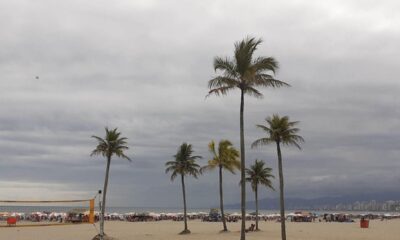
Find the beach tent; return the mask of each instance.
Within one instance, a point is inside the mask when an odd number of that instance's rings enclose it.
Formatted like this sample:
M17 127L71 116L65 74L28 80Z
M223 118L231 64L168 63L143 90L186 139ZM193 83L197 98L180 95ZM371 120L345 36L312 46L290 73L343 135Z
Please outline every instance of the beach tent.
M149 215L150 216L154 218L158 218L161 217L161 214L156 213L152 212L150 212Z
M88 211L86 211L82 214L86 215L89 215L90 213L89 209ZM98 211L94 211L94 215L99 215L99 212ZM67 215L64 213L63 213L63 214Z
M242 215L236 212L233 213L229 215L233 217L239 217Z

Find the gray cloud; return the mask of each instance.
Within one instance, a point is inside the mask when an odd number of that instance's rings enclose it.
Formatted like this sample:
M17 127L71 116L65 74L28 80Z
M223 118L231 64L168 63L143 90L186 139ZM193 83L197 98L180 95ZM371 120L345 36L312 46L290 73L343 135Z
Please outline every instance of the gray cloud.
M291 148L283 149L287 196L314 197L373 191L395 191L399 181L399 147L400 107L397 59L399 55L400 20L396 10L400 7L396 1L386 1L380 4L362 1L294 1L282 3L267 1L203 1L199 2L171 1L121 1L114 3L103 1L34 2L20 0L0 3L0 146L0 199L28 199L34 193L18 189L32 189L44 198L90 197L102 186L105 164L102 158L88 156L95 145L92 135L103 136L105 126L118 127L128 139L132 163L114 158L111 170L109 203L116 206L180 206L181 197L179 182L170 182L164 171L164 163L172 158L180 144L185 141L193 144L196 152L204 157L200 165L205 164L208 157L207 144L210 140L230 139L239 147L239 96L237 92L223 98L207 97L207 81L213 77L212 61L214 56L231 56L234 42L248 35L265 39L256 54L276 57L281 67L276 77L290 83L292 88L263 91L265 98L260 100L247 97L245 109L247 164L260 157L276 170L275 146L250 150L250 143L263 135L255 126L275 112L300 121L301 134L307 139L302 151ZM188 199L191 207L206 207L217 204L216 173L208 173L197 180L188 180ZM225 190L227 204L239 202L238 175L226 174ZM261 197L277 194L265 191Z

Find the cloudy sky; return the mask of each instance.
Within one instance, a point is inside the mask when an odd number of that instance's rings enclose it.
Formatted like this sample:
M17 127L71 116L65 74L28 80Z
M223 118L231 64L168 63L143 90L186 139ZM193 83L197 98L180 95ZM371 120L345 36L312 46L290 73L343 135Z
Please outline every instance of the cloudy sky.
M113 158L109 187L109 204L115 206L177 207L181 205L181 190L179 181L171 182L164 172L166 161L171 160L181 142L193 143L195 152L205 158L199 164L204 165L208 159L207 144L210 140L230 139L239 148L239 92L220 98L212 96L206 99L208 80L215 76L212 65L214 56L232 56L234 43L250 35L264 40L255 55L274 56L281 65L276 77L291 84L291 89L262 89L265 96L262 100L246 97L245 120L247 165L259 157L276 170L276 154L274 146L253 150L249 146L253 140L264 136L255 126L275 112L300 122L301 134L306 140L302 151L290 147L283 150L286 193L288 197L304 197L335 196L368 192L396 192L400 183L400 85L399 81L400 3L396 1L314 1L308 0L278 1L237 1L131 0L105 1L3 0L0 6L0 199L67 199L92 197L102 187L106 163L102 157L89 157L96 144L91 135L104 136L104 126L117 127L128 139L131 162ZM205 207L218 205L217 172L210 172L196 180L187 180L188 207ZM240 202L239 175L225 173L225 203ZM260 197L277 195L264 189ZM249 200L254 197L249 190Z

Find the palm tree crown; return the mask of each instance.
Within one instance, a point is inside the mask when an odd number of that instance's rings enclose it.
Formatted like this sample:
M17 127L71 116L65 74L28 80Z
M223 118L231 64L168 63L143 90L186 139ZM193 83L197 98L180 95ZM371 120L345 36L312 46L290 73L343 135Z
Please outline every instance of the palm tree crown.
M293 145L300 149L301 149L299 143L304 141L303 137L296 134L300 131L300 129L293 127L299 123L296 121L290 122L288 116L281 117L275 113L272 117L268 117L264 120L266 120L266 125L257 125L257 127L261 129L267 133L267 137L259 139L252 143L252 147L257 147L261 145L266 145L277 142L277 143L281 143L284 145Z
M179 174L184 176L189 175L193 176L193 177L197 178L200 173L199 168L200 170L200 166L194 161L197 159L201 158L201 156L192 156L193 152L191 144L183 143L179 148L176 155L174 155L175 160L173 161L169 161L165 164L167 168L166 168L165 172L167 173L172 172L171 175L171 181L173 181L178 175Z
M256 159L254 164L250 166L250 168L245 169L247 177L246 176L246 181L250 183L253 191L256 191L257 186L261 184L269 188L274 190L274 188L271 181L271 178L276 178L272 174L272 168L266 167L264 161Z
M218 147L218 151L216 150L214 141L211 141L208 146L209 152L213 155L213 159L209 160L207 165L201 168L201 171L208 170L212 170L218 167L223 167L221 168L225 169L234 174L236 169L240 169L240 161L238 160L239 154L239 152L233 145L229 140L221 140L219 143Z
M127 142L126 143L127 138L123 137L120 137L121 132L117 132L117 128L110 130L106 127L105 130L106 131L106 135L104 139L100 137L96 136L91 136L96 139L97 139L98 143L98 144L94 150L92 151L91 156L100 155L104 156L105 157L110 158L114 155L128 160L131 161L129 157L124 154L124 150L128 150L130 148L126 146Z
M246 94L261 98L263 95L256 88L257 86L268 87L274 87L289 86L287 83L274 79L272 75L265 72L270 72L275 73L278 68L278 63L273 57L261 57L253 58L253 54L262 40L249 37L239 42L235 43L234 59L227 58L215 57L214 62L214 71L221 70L223 74L209 81L208 85L210 89L209 94L224 95L235 88L239 88Z

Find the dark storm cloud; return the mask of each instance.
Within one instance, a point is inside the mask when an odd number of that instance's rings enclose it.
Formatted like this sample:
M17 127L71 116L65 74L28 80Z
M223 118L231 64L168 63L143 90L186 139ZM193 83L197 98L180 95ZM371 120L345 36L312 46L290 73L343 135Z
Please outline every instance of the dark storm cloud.
M104 136L104 126L118 127L127 138L131 149L127 152L134 162L114 159L111 168L109 204L129 206L179 206L181 200L179 182L171 183L164 171L164 163L172 158L180 144L185 141L192 143L197 154L203 155L201 166L208 160L207 143L211 140L230 139L239 147L239 96L236 91L224 98L207 97L207 81L213 77L212 61L214 56L231 56L234 42L248 35L265 39L256 54L277 57L281 67L276 77L292 84L291 89L263 90L265 98L260 100L247 97L245 110L247 157L248 165L256 158L263 159L276 170L275 146L250 149L251 142L264 135L254 126L263 122L265 117L277 112L300 121L301 134L307 139L302 151L291 148L283 149L287 196L327 196L370 191L393 191L399 184L399 175L400 106L397 59L399 55L400 19L396 13L400 6L396 1L386 1L381 4L352 1L293 1L282 3L255 1L250 4L246 1L120 1L116 3L97 1L83 3L79 1L16 1L0 3L0 88L0 198L28 198L36 192L45 198L91 197L103 184L104 158L88 156L95 145L92 135ZM188 180L188 198L191 207L206 207L217 204L216 182L217 174L212 172L197 180ZM238 175L225 173L226 203L239 202ZM263 191L261 197L277 194Z

